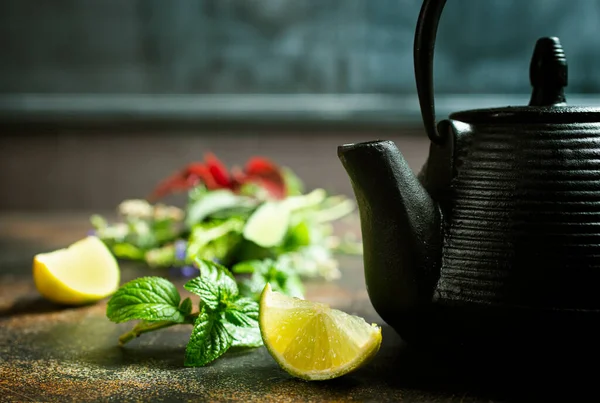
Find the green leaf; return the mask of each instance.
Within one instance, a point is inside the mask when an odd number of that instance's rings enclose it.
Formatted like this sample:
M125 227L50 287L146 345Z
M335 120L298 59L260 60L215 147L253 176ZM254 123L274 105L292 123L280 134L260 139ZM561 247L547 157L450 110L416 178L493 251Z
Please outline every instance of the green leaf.
M236 206L231 208L220 210L210 215L210 220L226 220L232 218L238 218L244 221L246 221L248 218L256 208L257 202L248 203L248 204L240 206Z
M188 204L192 204L198 201L208 193L209 191L204 184L200 183L195 186L188 191Z
M203 310L196 320L191 336L186 348L185 359L184 365L194 367L203 366L213 361L225 353L232 344L233 340L232 336L218 319L218 315L211 315Z
M294 274L287 277L286 281L284 283L281 287L281 291L287 295L292 297L303 298L305 290L304 291L304 286L301 279L298 275Z
M225 281L224 278L228 278L228 279L232 280L235 285L235 280L231 272L225 267L215 262L209 260L203 259L196 259L195 261L200 271L200 275L205 278L209 278L214 281L218 282Z
M315 218L316 222L321 223L334 221L346 216L355 210L355 205L353 201L342 196L333 196L326 199L321 209L315 213Z
M94 228L99 229L105 228L108 226L107 222L105 218L97 214L93 214L90 218L91 223Z
M192 312L193 306L191 299L189 297L182 301L182 302L179 308L180 312L184 315L186 316L190 314Z
M206 278L202 277L198 277L192 280L191 280L184 285L185 289L199 296L202 300L203 304L212 310L216 310L221 302L221 292L218 283Z
M299 195L303 194L304 190L304 185L300 178L288 167L281 167L281 171L284 181L287 195L290 196L295 195Z
M123 345L145 333L152 332L179 324L179 322L165 321L141 321L130 331L124 334L119 337L119 344ZM193 324L193 321L185 323Z
M259 313L259 307L258 303L249 298L239 298L234 303L229 305L225 313L224 317L226 321L225 326L232 338L232 346L239 347L257 347L263 344L258 323Z
M250 260L241 262L235 264L232 268L233 273L240 274L250 274L258 270L260 271L264 265L264 261L258 260Z
M225 189L215 190L203 193L195 200L190 203L188 207L185 224L190 228L199 223L212 214L223 210L255 205L254 204L255 202L250 198L239 196L230 191Z
M290 209L284 202L274 201L267 201L262 204L250 217L246 223L243 232L244 238L253 242L262 247L266 248L276 246L281 244L287 232L290 218Z
M271 259L277 257L278 251L274 248L264 248L260 246L249 240L243 239L236 247L235 252L234 259L234 264L241 262L255 260Z
M244 227L244 221L240 218L236 217L232 217L224 221L210 222L198 224L194 226L190 235L187 252L188 256L208 260L217 259L222 260L226 259L229 254L231 254L235 247L242 239L241 234Z
M228 332L232 338L232 347L249 347L247 348L259 347L263 345L263 341L262 339L260 330L258 326L254 327L239 327L234 325L230 323L225 323L225 327Z
M128 232L125 241L141 249L148 250L159 246L156 240L155 235L152 231L150 224L148 221L134 217L129 217L126 223L128 228Z
M240 288L241 294L257 301L266 283L270 283L273 290L283 293L287 295L301 298L303 297L304 289L300 278L287 262L274 261L270 259L265 259L259 263L254 261L253 265L255 270L250 278L242 280L240 284Z
M224 303L235 298L238 294L238 288L232 274L224 267L213 262L204 260L196 260L200 271L200 276L189 281L184 286L185 289L195 294L200 296L204 304L212 310L216 310L220 303Z
M290 227L288 232L286 235L285 240L283 245L283 249L288 250L295 250L303 246L310 245L312 237L311 232L312 227L308 221L309 220L302 220L295 224Z
M253 197L259 199L264 199L266 190L262 186L255 182L247 182L242 184L238 190L239 194L248 196Z
M299 250L280 255L277 261L278 266L284 267L302 277L322 277L328 280L338 279L341 274L338 267L338 262L333 255L330 249L322 245L316 245L314 244L307 247L300 248Z
M225 312L225 317L228 322L240 327L255 327L258 325L259 311L259 306L257 302L249 298L239 298L232 304L230 304Z
M149 250L145 253L144 258L149 267L153 268L162 267L170 267L176 263L175 248L173 244L165 245L165 246Z
M123 285L111 298L108 303L106 314L111 321L118 323L138 319L150 321L171 321L181 323L185 321L184 315L179 310L180 295L176 287L166 279L158 277L142 277L129 282Z
M135 260L144 260L146 251L137 247L132 244L126 243L117 243L112 245L111 249L113 253L117 258Z
M283 202L289 209L291 211L310 208L315 208L319 206L326 199L327 195L326 190L318 188L307 194L294 196L291 196L283 200Z

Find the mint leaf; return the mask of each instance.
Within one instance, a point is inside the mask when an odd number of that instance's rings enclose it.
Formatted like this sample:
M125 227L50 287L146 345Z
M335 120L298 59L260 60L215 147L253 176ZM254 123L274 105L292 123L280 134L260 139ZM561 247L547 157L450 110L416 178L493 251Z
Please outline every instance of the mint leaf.
M108 303L106 315L112 321L118 323L138 319L150 321L169 321L183 323L185 320L184 316L179 310L180 295L176 287L166 279L158 277L142 277L129 282L123 285L111 298Z
M258 303L249 298L242 298L236 299L235 303L229 305L226 310L224 316L226 321L225 326L232 338L232 346L237 347L257 347L263 344L262 338L260 332L258 320L259 314L259 307Z
M210 279L198 277L186 283L184 286L185 289L199 296L202 300L203 304L212 310L216 310L217 309L222 298L221 291L218 284Z
M219 282L222 281L223 277L228 277L235 282L235 280L232 274L228 269L221 265L210 260L202 259L197 258L195 261L199 269L201 277L210 279L213 281Z
M196 259L196 262L200 271L200 275L199 280L205 279L213 282L218 285L220 292L223 297L234 297L238 295L238 288L235 279L232 274L228 269L221 265L211 261L203 259Z
M196 320L191 336L186 348L185 359L184 366L203 366L211 362L226 352L232 344L233 338L222 323L218 319L218 315L210 314L203 310Z
M225 327L232 338L232 342L231 347L258 347L264 344L261 335L258 325L255 327L239 327L234 325L230 323L225 323Z
M187 282L184 286L185 289L195 294L200 296L204 304L211 310L217 310L220 303L225 304L229 301L233 300L238 294L238 287L231 273L224 267L213 262L204 260L196 260L200 269L201 276Z
M228 322L236 326L243 327L258 327L259 308L258 303L249 298L240 298L233 303L229 305L225 312L225 317Z
M193 306L191 299L188 297L182 302L179 308L179 310L182 314L186 316L190 314L192 312Z

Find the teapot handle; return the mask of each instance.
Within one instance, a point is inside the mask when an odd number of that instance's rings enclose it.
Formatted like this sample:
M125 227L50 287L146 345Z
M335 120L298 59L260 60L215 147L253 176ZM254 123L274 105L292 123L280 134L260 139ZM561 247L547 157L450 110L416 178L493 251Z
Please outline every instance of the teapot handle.
M416 83L421 113L426 131L430 140L434 143L440 145L444 143L445 137L436 129L434 95L433 64L435 43L438 25L440 17L447 0L424 0L421 9L417 23L414 44L414 64Z

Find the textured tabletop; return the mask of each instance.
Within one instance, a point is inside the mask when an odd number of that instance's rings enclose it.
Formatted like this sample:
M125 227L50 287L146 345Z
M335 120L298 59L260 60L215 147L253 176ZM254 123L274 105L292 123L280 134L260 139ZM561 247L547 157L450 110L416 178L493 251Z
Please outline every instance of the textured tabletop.
M65 245L85 235L87 229L87 214L1 214L0 219L0 401L75 401L79 402L102 401L285 401L460 402L521 400L527 392L539 397L546 391L555 397L559 387L572 398L579 389L542 379L540 385L521 392L537 374L533 372L519 375L516 388L511 371L504 368L494 371L494 364L465 373L459 359L447 359L408 350L396 333L382 322L370 304L364 283L361 257L340 257L342 279L332 282L313 281L307 284L307 298L324 302L350 313L360 315L383 326L383 345L374 360L355 373L327 382L306 382L292 377L280 369L264 348L232 351L204 368L187 368L183 366L184 349L192 327L180 326L145 335L123 347L118 346L117 339L131 324L114 325L105 316L106 300L87 307L67 308L54 305L40 298L32 282L31 265L33 254ZM144 267L122 264L122 282L139 276L158 274ZM185 280L171 275L170 279L181 287ZM518 361L511 368L519 368Z

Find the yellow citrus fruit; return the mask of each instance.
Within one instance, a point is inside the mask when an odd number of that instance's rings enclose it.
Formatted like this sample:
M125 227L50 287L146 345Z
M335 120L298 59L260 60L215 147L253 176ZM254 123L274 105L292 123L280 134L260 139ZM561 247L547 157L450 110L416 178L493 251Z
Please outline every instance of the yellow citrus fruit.
M80 305L98 301L112 294L117 290L120 280L120 271L117 261L105 244L98 238L94 236L88 236L63 249L35 255L33 263L33 276L36 287L43 297L55 303L70 305Z
M382 339L380 327L375 324L369 324L361 317L350 315L339 310L333 309L326 304L294 298L272 290L267 283L260 298L259 324L263 341L269 352L278 364L291 375L307 380L321 380L332 379L346 374L364 365L378 352Z

